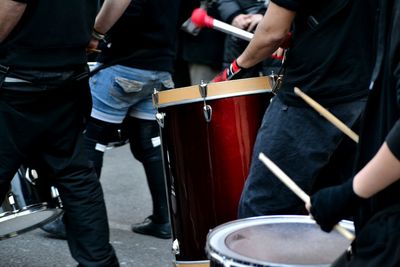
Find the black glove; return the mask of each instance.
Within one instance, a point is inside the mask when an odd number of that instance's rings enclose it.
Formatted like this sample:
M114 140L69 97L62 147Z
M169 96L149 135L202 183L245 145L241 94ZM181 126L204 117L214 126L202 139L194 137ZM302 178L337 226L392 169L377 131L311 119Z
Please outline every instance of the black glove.
M311 207L310 212L313 217L320 226L322 230L326 232L330 232L337 223L343 219L351 216L353 216L361 201L361 198L354 193L353 186L353 179L350 180L340 185L326 188L323 189L311 196Z

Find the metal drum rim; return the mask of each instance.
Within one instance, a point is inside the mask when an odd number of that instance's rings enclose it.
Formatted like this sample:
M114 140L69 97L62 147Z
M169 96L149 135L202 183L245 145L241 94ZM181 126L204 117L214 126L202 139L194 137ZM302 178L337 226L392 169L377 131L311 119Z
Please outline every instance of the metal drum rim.
M210 260L215 259L219 260L222 265L222 261L229 261L229 266L236 267L245 267L250 265L244 265L248 263L252 266L269 267L297 267L301 266L310 267L327 267L331 265L304 265L282 264L262 261L250 258L246 256L235 253L230 253L236 255L240 255L241 259L249 261L240 262L235 259L229 257L216 250L211 243L213 237L217 235L222 236L228 236L224 233L231 233L236 230L245 228L251 226L256 226L265 224L280 223L286 223L291 222L296 223L315 224L315 221L310 216L302 215L273 215L269 216L259 216L235 220L220 225L214 228L207 234L206 253L212 256ZM352 221L342 220L339 224L348 230L354 231L354 225Z
M264 76L259 77L236 80L207 84L208 90L206 97L202 97L199 90L199 85L170 89L154 93L153 98L153 104L155 108L159 108L204 101L244 95L264 93L272 93L270 82L268 77Z
M63 210L60 208L54 208L48 209L48 204L45 202L41 203L40 203L29 205L21 209L17 212L10 212L10 211L2 213L3 214L9 213L9 215L4 216L0 218L0 223L6 222L6 221L20 217L25 216L39 212L46 211L53 211L51 216L44 220L39 223L30 226L13 232L1 235L0 236L0 240L2 240L17 236L20 234L27 232L47 223L51 221L63 213Z

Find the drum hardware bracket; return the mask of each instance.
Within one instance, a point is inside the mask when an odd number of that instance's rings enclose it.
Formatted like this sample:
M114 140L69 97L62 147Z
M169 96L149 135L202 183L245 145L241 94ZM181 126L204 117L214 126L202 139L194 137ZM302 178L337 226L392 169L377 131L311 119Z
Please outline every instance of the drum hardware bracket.
M180 253L179 243L178 239L175 239L172 244L172 253L175 255L179 255Z
M63 205L61 199L59 195L59 191L58 190L55 186L51 186L50 191L51 189L51 195L53 199L57 199L58 204L60 208L63 208Z
M157 108L156 119L157 122L161 128L164 128L164 118L166 114L162 112L158 112L158 108ZM159 92L155 87L154 90L152 97L153 101L153 106L156 107L158 107L159 100L158 95Z
M156 89L154 89L152 97L153 102L153 106L158 106L159 98L158 100L158 95L159 91Z
M14 196L12 192L9 192L7 197L8 199L8 201L12 209L12 211L13 213L18 212L19 209L18 208L15 202Z
M203 107L203 112L206 122L210 122L212 118L212 107L206 103L206 99L208 92L208 84L206 83L202 80L199 86L199 90L200 94L203 99L204 106Z
M33 169L27 168L25 174L25 179L30 183L33 185L36 185L36 180L38 179L38 175L35 169Z
M272 93L276 95L281 87L283 80L283 75L281 74L276 74L272 72L268 77L269 77L270 82L272 86Z
M211 121L212 117L212 107L209 105L205 105L203 106L203 110L204 116L205 118L208 123Z
M164 128L164 119L166 115L164 112L160 112L156 113L156 120L161 128Z

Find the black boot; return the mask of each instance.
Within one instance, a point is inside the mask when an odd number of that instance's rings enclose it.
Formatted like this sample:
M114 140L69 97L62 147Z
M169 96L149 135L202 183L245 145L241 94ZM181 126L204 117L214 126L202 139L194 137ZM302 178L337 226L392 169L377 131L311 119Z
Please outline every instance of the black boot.
M63 220L63 216L60 216L55 219L55 220L40 227L42 230L50 234L50 236L55 238L60 239L66 240L67 238L65 225Z
M132 231L136 233L147 235L150 235L158 238L165 239L170 239L171 237L171 226L169 222L165 223L157 223L153 222L152 217L153 216L149 216L141 223L136 224L132 225Z

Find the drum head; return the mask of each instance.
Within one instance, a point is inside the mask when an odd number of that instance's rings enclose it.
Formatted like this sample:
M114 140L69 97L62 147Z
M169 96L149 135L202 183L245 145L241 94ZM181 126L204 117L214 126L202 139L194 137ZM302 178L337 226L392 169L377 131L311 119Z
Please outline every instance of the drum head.
M260 266L328 266L349 247L350 242L337 232L325 233L307 216L266 216L234 221L220 226L214 229L208 236L207 250L211 259L221 263L227 259L233 262L244 263ZM347 222L342 225L349 230L354 231L353 226L351 222ZM231 265L234 266L248 266L246 265Z
M42 203L28 206L22 209L15 213L13 212L5 212L0 215L0 240L16 236L20 234L34 229L42 225L43 225L61 215L63 209L57 208L48 208L46 203Z

